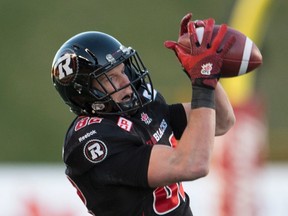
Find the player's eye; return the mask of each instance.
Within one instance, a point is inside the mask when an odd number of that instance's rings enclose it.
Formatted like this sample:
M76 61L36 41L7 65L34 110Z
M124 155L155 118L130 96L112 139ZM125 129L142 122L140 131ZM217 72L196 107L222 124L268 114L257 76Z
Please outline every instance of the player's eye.
M109 75L111 76L108 76L109 81L111 82L116 80L116 79L114 75Z

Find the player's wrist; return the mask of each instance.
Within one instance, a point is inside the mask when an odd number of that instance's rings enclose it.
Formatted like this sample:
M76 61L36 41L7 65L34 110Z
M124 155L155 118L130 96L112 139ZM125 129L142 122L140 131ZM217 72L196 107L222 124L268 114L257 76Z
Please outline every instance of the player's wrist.
M215 109L215 89L202 86L192 85L192 94L191 109L194 109L204 107Z

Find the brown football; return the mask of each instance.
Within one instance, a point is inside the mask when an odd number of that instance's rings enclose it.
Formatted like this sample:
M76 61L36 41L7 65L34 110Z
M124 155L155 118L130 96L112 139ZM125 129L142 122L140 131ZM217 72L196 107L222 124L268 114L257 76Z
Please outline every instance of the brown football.
M221 70L221 77L233 77L245 74L252 71L257 68L262 64L262 57L261 53L255 43L248 37L242 33L228 26L228 30L225 36L221 45L220 44L220 49L222 48L224 43L234 34L236 41L227 53L224 58L223 64ZM178 39L178 43L187 51L191 50L190 49L190 40L188 34L184 34ZM204 31L204 27L197 27L196 31L199 43L201 44L203 36ZM215 25L213 30L212 39L212 43L219 29L220 25Z

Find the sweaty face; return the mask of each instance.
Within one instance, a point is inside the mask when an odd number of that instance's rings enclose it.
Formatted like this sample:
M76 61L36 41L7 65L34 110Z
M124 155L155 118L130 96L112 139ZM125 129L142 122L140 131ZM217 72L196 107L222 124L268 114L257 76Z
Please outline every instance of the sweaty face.
M96 88L102 92L107 94L112 92L117 91L111 95L112 99L117 103L129 101L131 99L133 91L132 90L131 86L129 85L130 81L126 74L125 73L125 65L122 63L106 73L106 75L103 74L103 75L98 78L98 82L97 80L93 80L93 87ZM122 89L120 90L118 92L118 89Z

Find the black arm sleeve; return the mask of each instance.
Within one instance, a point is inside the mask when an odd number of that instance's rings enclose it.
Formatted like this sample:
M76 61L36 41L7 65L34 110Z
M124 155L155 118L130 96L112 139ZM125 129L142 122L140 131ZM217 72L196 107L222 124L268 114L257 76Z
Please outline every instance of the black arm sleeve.
M169 105L169 111L170 121L174 135L176 139L180 139L185 128L187 124L187 120L185 110L182 104L178 103L180 104L175 104Z

